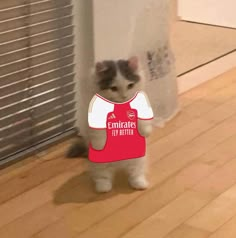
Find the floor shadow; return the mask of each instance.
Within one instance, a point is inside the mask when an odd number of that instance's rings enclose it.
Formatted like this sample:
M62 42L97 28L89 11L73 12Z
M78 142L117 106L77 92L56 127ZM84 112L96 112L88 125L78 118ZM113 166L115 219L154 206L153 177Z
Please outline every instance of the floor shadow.
M94 184L89 176L88 172L83 172L81 175L75 176L71 178L64 184L56 190L54 194L54 198L53 202L58 205L69 203L92 203L101 200L105 200L117 195L118 194L127 194L135 192L128 184L127 175L122 172L117 173L114 179L113 189L109 192L104 194L99 194L95 192L94 188Z

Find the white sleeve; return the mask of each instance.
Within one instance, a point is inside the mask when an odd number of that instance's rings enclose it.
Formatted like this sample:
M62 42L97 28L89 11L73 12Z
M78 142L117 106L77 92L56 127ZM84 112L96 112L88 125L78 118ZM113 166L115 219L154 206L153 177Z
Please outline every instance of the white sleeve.
M91 101L90 102L88 114L88 121L89 127L97 129L105 129L106 127L107 114L112 111L114 110L114 105L110 103L95 95Z
M137 110L138 114L138 119L152 119L154 115L153 116L153 111L147 95L143 92L139 92L135 99L130 103L130 104L132 108Z

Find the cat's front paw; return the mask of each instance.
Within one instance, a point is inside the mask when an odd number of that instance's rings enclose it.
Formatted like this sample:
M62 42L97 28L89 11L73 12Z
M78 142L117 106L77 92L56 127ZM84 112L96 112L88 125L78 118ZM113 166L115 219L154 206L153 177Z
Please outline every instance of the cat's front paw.
M111 191L112 187L112 182L108 180L103 181L105 180L101 181L96 181L96 192L101 193L106 193L110 191Z
M131 187L138 190L144 190L148 188L149 184L147 180L144 176L140 176L138 177L130 178L129 181Z
M140 134L145 137L151 136L150 135L152 132L153 128L151 124L146 124L148 125L143 124L145 125L140 124L139 129L138 129Z

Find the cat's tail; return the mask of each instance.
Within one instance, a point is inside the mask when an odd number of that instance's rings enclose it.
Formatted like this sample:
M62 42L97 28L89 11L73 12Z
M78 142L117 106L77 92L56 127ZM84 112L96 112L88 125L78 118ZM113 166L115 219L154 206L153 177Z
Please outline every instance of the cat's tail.
M88 156L88 147L86 143L84 138L80 136L77 136L77 137L74 142L73 141L66 153L66 157L69 158L86 157Z

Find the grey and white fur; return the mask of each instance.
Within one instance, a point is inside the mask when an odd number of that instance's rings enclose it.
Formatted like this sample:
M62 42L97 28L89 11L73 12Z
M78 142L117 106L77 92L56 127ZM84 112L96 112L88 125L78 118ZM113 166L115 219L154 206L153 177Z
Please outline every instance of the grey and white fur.
M119 60L115 61L111 60L107 60L96 63L94 72L92 76L97 86L97 93L110 101L121 103L125 102L131 99L136 93L138 91L144 90L145 80L140 66L139 65L137 57L132 57L126 60ZM126 171L128 175L128 179L129 183L132 188L142 190L148 188L147 173L147 156L110 163L92 163L88 159L91 176L95 184L96 192L109 192L112 188L113 178L115 173L118 169L122 169ZM104 148L106 141L106 130L96 130L88 128L88 137L94 149L100 149ZM81 155L84 150L82 149L86 147L86 151L88 151L88 144L81 139L73 145L71 147L68 152L68 157L75 157ZM138 120L138 129L140 134L147 137L152 133L152 120Z

